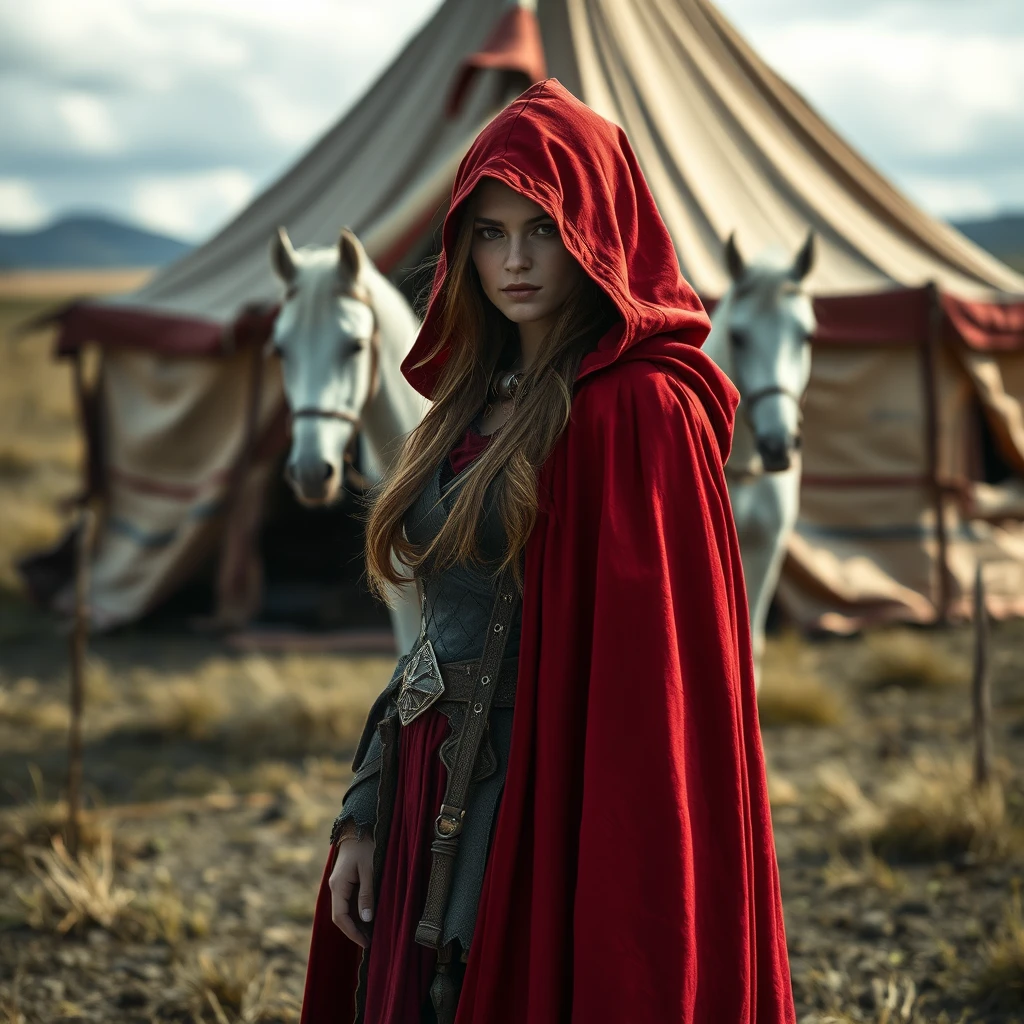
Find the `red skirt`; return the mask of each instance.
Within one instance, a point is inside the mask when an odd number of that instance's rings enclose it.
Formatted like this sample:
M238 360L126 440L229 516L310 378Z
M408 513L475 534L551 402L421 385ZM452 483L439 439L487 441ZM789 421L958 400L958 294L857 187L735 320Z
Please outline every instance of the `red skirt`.
M416 942L414 936L423 910L430 868L433 825L443 799L448 772L437 754L451 726L443 713L431 707L399 732L399 767L393 819L381 879L375 901L367 980L365 1021L369 1024L421 1024L423 1009L429 1005L429 990L434 974L437 952ZM352 1018L339 1008L352 1004L360 948L344 936L331 920L331 900L328 882L336 854L332 848L323 876L317 902L301 1019L303 1024L349 1024Z

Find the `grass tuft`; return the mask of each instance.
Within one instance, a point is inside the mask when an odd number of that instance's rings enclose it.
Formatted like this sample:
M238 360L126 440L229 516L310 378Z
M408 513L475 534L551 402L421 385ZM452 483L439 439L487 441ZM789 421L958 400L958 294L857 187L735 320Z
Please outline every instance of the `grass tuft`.
M985 946L983 965L975 983L974 996L988 1008L1005 1012L1024 1011L1024 916L1019 883L1016 883L1001 931L994 940Z
M180 972L181 979L191 996L193 1020L216 1024L257 1024L262 1021L292 1021L297 1019L297 1009L290 998L278 992L276 975L271 967L261 969L259 956L250 953L217 957L208 951L201 953Z
M826 685L818 669L816 654L794 634L788 634L779 640L770 642L767 646L761 670L762 676L758 694L758 706L761 725L767 727L792 725L809 726L829 726L837 724L843 718L843 705L837 694Z
M53 927L60 934L91 923L113 932L122 930L129 906L135 897L135 892L114 883L113 837L109 830L103 830L95 855L82 851L77 861L69 854L60 835L52 837L50 849L29 850L29 867L40 884L21 897L26 908L26 921L32 928L48 930Z
M865 795L846 767L837 761L820 766L818 776L820 802L840 816L839 837L868 843L876 854L892 862L925 862L958 859L968 855L977 862L1003 861L1024 848L1021 831L1008 813L1002 785L996 782L980 790L973 785L971 765L964 756L945 761L920 754L872 798Z
M940 649L928 635L905 629L870 634L866 639L868 655L861 677L861 684L865 689L874 690L898 687L908 690L937 690L965 683L970 679L970 667L965 659L950 655L950 651Z

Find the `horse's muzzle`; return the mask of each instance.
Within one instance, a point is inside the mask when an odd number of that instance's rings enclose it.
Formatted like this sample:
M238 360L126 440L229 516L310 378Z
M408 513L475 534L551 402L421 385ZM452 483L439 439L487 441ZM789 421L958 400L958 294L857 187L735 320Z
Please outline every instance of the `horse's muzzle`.
M791 454L800 444L799 436L787 437L782 434L757 438L757 449L762 461L765 472L770 473L784 472L790 469L792 464Z
M338 478L341 470L323 459L311 458L289 460L284 473L299 500L305 504L318 505L332 500L338 490Z

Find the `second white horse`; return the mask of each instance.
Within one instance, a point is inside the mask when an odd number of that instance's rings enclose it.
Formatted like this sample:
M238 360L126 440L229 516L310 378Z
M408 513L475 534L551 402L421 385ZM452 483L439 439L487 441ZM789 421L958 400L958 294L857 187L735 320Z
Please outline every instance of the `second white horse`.
M753 648L758 681L769 607L781 573L787 541L798 517L800 489L801 406L811 372L810 338L816 327L812 301L802 285L814 261L814 237L811 233L793 261L764 256L748 265L742 258L732 235L726 246L726 259L732 283L713 312L711 334L703 348L736 385L741 395L731 454L725 469L739 538L750 613Z

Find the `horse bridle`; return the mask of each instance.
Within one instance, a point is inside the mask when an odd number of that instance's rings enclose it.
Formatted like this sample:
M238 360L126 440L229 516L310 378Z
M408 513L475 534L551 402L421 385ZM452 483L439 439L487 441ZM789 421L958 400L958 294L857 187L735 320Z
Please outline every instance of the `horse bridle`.
M806 399L807 391L798 394L782 385L775 384L758 389L749 395L741 395L741 406L751 429L755 429L752 418L754 406L762 399L776 395L781 395L790 399L796 404L798 416L797 423L798 427L795 442L798 449L801 445L801 429L803 421L803 410Z
M302 418L331 419L351 423L354 429L342 457L347 470L352 477L361 477L352 464L354 447L359 432L362 428L367 408L379 392L381 384L380 357L381 340L379 321L368 290L361 288L355 288L345 296L356 299L367 306L373 319L373 327L369 341L371 365L370 383L367 394L358 414L348 409L326 409L313 406L303 407L289 413L292 421ZM361 486L365 486L365 478L354 481Z

